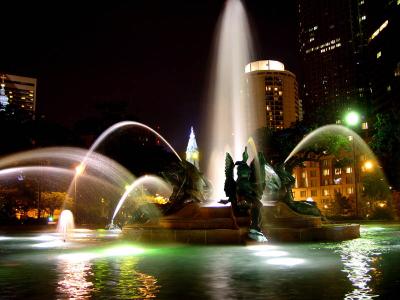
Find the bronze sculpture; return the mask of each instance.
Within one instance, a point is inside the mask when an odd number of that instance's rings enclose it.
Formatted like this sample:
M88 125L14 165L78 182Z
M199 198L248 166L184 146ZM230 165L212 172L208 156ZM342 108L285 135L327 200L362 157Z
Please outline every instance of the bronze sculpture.
M268 240L263 234L261 230L262 226L262 217L261 210L263 206L261 199L266 185L264 169L265 159L262 153L258 153L258 157L253 160L249 166L247 163L248 157L247 148L246 146L243 155L242 160L234 163L232 158L229 153L226 154L225 165L225 177L226 175L224 190L229 200L221 200L220 202L225 204L230 202L235 216L241 215L250 210L251 221L248 235L250 238L260 242L264 242ZM234 180L234 169L237 165L237 181Z

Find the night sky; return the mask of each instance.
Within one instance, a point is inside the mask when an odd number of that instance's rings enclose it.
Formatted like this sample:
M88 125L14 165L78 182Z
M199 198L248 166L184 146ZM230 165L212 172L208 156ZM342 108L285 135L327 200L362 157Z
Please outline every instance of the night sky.
M139 1L94 1L87 4L71 1L54 1L44 4L29 2L9 1L1 7L2 28L0 72L38 77L37 112L50 120L72 128L76 122L96 114L96 103L116 101L128 102L129 113L151 126L160 126L160 133L165 136L178 151L184 151L192 124L199 133L205 114L204 108L207 98L213 45L217 22L225 2L220 0L160 1L143 0ZM296 35L296 6L294 0L286 1L244 0L255 40L256 51L254 59L276 59L284 63L287 69L296 74L298 69Z

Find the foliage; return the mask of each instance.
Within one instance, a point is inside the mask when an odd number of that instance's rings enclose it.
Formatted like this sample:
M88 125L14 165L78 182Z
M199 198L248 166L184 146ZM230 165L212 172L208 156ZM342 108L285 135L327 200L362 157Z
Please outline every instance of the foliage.
M351 209L350 199L347 197L343 195L339 192L335 192L335 204L337 204L339 206L340 210Z
M64 207L70 209L72 208L73 199L65 192L58 192L55 191L51 192L42 192L41 195L41 207L47 210L49 210L50 215L53 215L55 209L61 209Z
M390 111L389 113L377 114L373 123L372 134L369 145L374 152L378 157L384 169L391 186L392 186L396 189L400 189L400 158L398 154L400 150L400 116Z
M380 208L382 207L376 207L370 217L370 219L379 220L392 220L394 217L392 209L391 209L388 207Z
M373 201L378 200L382 200L387 198L391 196L391 192L384 178L383 174L379 171L373 171L375 172L367 173L364 177L363 175L362 181L363 187L364 185L363 196L369 197L368 198Z
M270 159L273 164L282 163L296 146L307 134L311 133L312 129L307 127L302 123L298 122L291 127L283 130L272 131L272 130L265 128L261 128L256 131L256 139L258 143L264 151L265 156ZM346 136L329 132L324 132L315 137L311 140L285 164L288 171L290 171L295 167L301 165L306 161L319 161L322 156L333 155L339 158L343 151L351 151L351 145L349 140ZM341 163L339 159L337 163ZM342 162L344 165L346 162Z

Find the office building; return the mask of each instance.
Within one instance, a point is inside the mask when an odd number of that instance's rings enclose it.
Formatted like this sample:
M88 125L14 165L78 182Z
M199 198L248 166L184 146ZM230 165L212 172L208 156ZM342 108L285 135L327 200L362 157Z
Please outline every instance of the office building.
M300 92L304 110L304 118L322 123L332 123L341 118L346 111L356 109L363 113L363 109L368 98L367 79L364 72L365 37L364 33L366 17L363 12L363 5L359 4L364 1L348 0L322 0L318 1L310 0L298 0L299 32L299 49L301 61L301 84Z
M400 35L400 1L387 0L371 1L361 1L365 7L365 12L366 24L365 28L367 44L367 57L369 85L372 95L373 116L379 112L387 112L392 111L396 113L400 113L400 104L399 100L400 94L400 44L396 41Z

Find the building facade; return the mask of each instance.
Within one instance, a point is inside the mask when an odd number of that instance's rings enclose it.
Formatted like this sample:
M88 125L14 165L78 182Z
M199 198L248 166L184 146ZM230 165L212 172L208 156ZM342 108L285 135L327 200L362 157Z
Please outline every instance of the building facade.
M35 78L8 74L4 74L2 77L4 82L4 87L5 93L8 98L8 104L6 109L12 114L18 117L25 119L31 119L34 117L36 110L37 78Z
M400 113L400 104L399 100L400 94L400 47L399 43L395 42L400 36L400 1L385 0L374 1L370 0L361 1L365 7L365 14L366 22L365 26L367 49L367 57L369 85L372 95L373 114L392 110L396 113Z
M292 72L285 70L284 64L278 61L268 60L250 62L245 68L247 87L247 96L252 97L257 106L256 110L257 118L253 118L259 123L254 125L256 128L267 127L276 130L287 128L297 121L299 121L301 116L297 82L296 77Z
M332 123L341 118L344 112L352 109L361 110L368 98L367 80L363 69L365 65L364 60L365 45L364 26L366 18L363 12L363 7L358 0L323 0L319 1L309 0L298 0L299 30L298 34L299 44L299 51L301 62L301 98L303 102L304 114L304 119L319 121L319 123Z
M364 192L364 180L365 176L372 175L382 177L381 181L385 179L376 159L371 155L364 152L351 152L341 154L341 158L348 157L348 163L344 164L338 163L337 157L331 156L326 156L317 161L306 161L302 167L296 167L293 171L293 175L295 179L295 185L292 190L293 196L296 201L314 201L325 216L340 215L368 217L376 205L387 206L389 197L379 199L369 200L367 195Z

